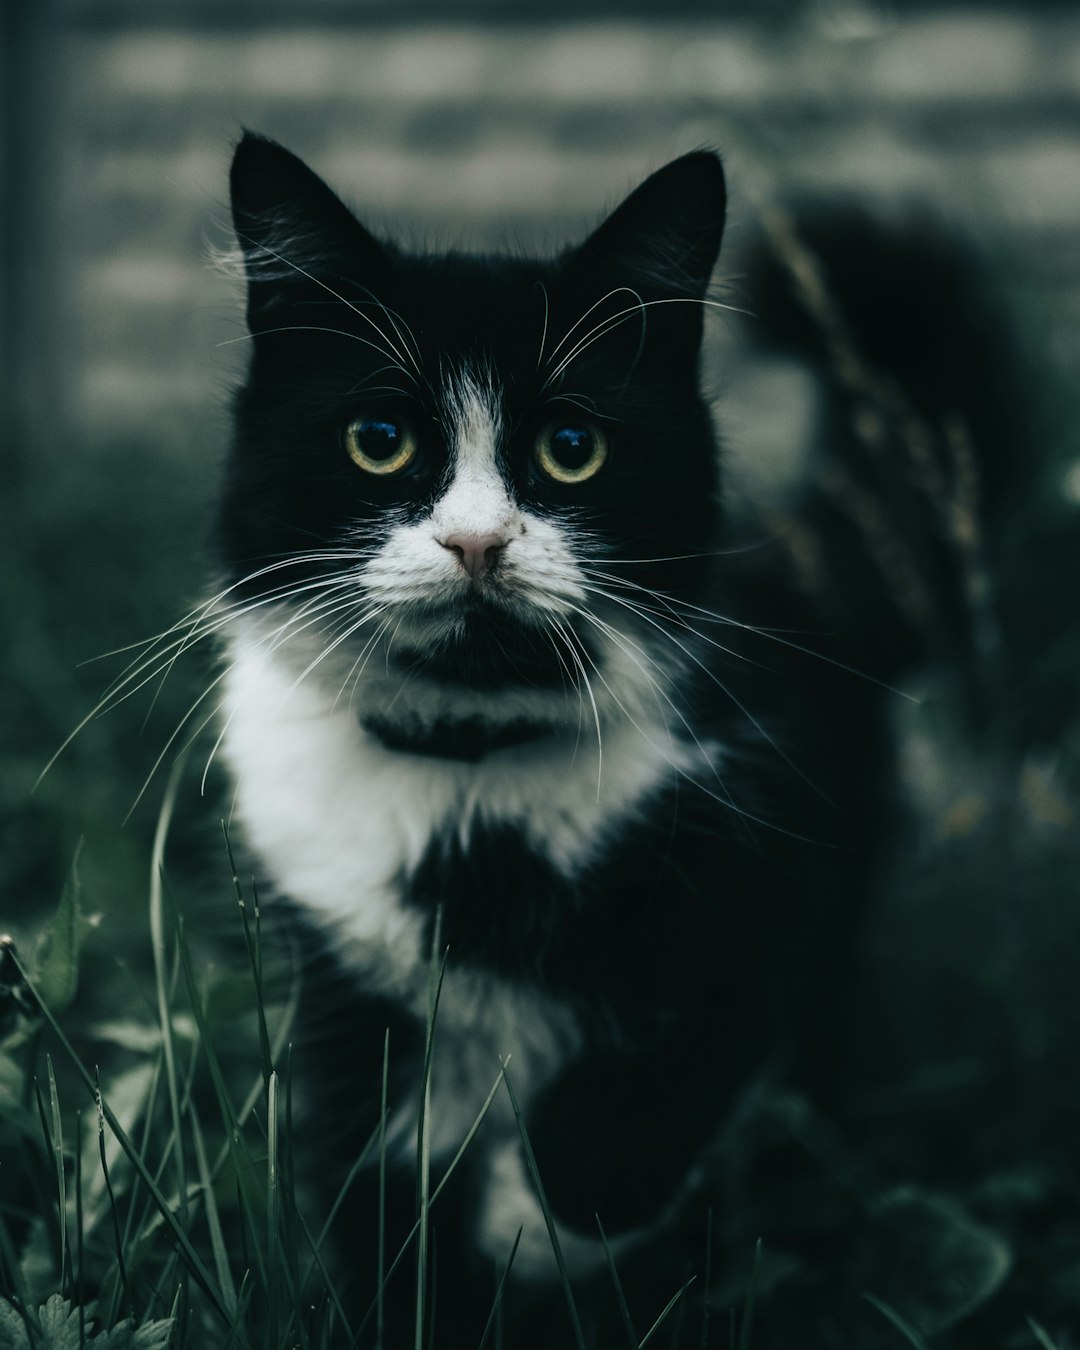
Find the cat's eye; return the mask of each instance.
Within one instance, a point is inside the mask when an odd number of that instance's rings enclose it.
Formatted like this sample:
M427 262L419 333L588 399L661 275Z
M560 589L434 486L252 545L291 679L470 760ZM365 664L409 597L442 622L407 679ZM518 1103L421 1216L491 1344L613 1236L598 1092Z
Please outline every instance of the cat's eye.
M418 448L416 436L405 421L391 417L367 416L350 421L344 432L345 446L353 462L368 473L386 476L402 472L414 461Z
M606 461L609 451L607 438L601 430L592 424L583 420L549 423L537 436L534 449L535 462L544 475L558 483L569 484L580 483L594 476Z

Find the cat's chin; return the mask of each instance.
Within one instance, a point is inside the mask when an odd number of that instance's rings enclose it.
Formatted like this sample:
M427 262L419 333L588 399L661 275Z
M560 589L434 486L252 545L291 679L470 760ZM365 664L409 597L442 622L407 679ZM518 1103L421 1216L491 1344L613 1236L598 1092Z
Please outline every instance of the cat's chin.
M471 603L452 612L427 631L404 628L388 650L389 666L405 675L420 675L443 684L492 691L517 688L549 690L576 684L575 672L592 657L578 636L570 637L567 627L553 628L526 621L511 613L490 605Z
M549 722L522 716L506 721L492 721L476 713L458 718L446 717L429 722L372 714L361 719L363 728L387 749L408 754L416 754L468 762L475 762L494 752L518 748L554 736L561 728Z

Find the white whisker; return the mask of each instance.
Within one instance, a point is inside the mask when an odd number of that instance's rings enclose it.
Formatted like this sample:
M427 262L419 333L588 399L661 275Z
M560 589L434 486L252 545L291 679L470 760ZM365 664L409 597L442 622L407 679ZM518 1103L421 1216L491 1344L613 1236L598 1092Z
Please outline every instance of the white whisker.
M547 287L540 281L538 284L542 294L544 303L544 315L536 369L541 369L544 358L544 351L547 335L549 319L550 303Z
M658 600L667 607L676 607L702 617L706 621L734 628L777 643L812 659L819 660L858 679L864 680L883 690L917 706L920 702L918 698L868 673L821 652L793 641L784 635L788 630L758 626L726 616L671 595L663 595L620 578L608 577L620 585L640 591ZM594 573L598 578L606 574ZM720 644L713 644L726 651ZM709 641L701 633L702 640ZM751 659L741 655L744 660Z
M638 303L620 311L615 315L601 321L575 342L556 368L549 375L543 387L545 390L555 383L572 362L586 349L606 333L626 322L631 315L640 315L643 323L642 342L644 338L644 313L646 304L637 292L628 287L621 287L610 292L582 315L575 327L579 324L601 304L610 297L623 292L634 295ZM563 341L567 339L573 331L571 327ZM551 353L553 358L558 348Z
M338 300L372 327L387 344L389 350L388 354L396 358L399 363L405 361L402 353L395 348L386 335L371 318L358 307L336 291L326 282L280 254L263 242L254 240L238 232L238 237L269 254L321 288Z
M593 312L611 298L624 292L637 296L637 292L628 287L617 287L609 291L587 308L566 331L564 335L552 350L549 356L549 360L553 360L559 350L571 337L575 330L583 324Z
M600 800L603 766L603 742L599 712L589 677L578 651L580 644L572 639L572 630L567 629L555 616L549 616L549 621L563 639L584 683L586 693L592 710L597 740L597 801Z
M130 819L168 753L192 715L214 689L223 682L228 673L228 668L218 674L190 706L166 741L145 778L124 819L124 824Z
M365 611L337 637L331 642L322 648L316 656L305 668L290 687L289 693L296 689L310 673L324 661L345 641L354 633L384 612L385 606L375 606Z
M334 328L314 325L279 325L271 328L261 329L219 342L217 346L221 347L276 334L291 332L318 332L338 336L367 346L385 356L390 354L378 344L356 334ZM391 368L400 371L408 380L413 378L403 365L396 363Z
M743 825L756 824L798 841L821 845L821 841L800 834L750 812L736 803L708 752L702 744L685 714L655 682L654 687L674 714L700 753L705 763L709 765L723 795L716 794L669 757L648 735L612 691L601 673L597 671L599 677L616 703L630 722L652 748L659 750L681 777L718 804L734 813ZM622 640L632 641L587 609L579 609L579 614L602 632L633 660Z
M638 297L638 304L628 307L603 320L577 341L569 352L549 375L544 387L549 388L581 353L609 332L627 322L634 316L639 316L644 320L646 310L658 306L673 304L692 304L742 314L748 312L720 302L694 297L675 297L646 301ZM621 287L605 296L604 301L621 290L637 295L631 288ZM596 305L591 306L579 320L579 324L603 301L598 301Z
M349 689L348 709L352 710L355 693L367 664L379 641L389 627L389 620L378 626L376 630L369 638L348 671L331 707L336 708L347 686Z
M797 765L768 732L760 721L705 662L700 659L690 648L667 631L663 625L640 609L601 590L600 594L637 612L641 619L659 632L682 652L712 681L753 727L758 734L796 775L825 800L833 804L827 794ZM681 625L695 636L729 654L738 655L704 637L680 621Z

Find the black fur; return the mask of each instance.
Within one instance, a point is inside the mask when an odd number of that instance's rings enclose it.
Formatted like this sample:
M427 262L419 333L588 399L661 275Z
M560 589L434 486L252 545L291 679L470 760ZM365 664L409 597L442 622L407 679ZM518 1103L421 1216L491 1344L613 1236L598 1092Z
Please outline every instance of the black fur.
M510 425L506 470L520 501L595 534L609 557L679 557L632 573L632 580L670 592L699 585L715 523L717 482L710 421L697 389L696 353L703 325L700 304L721 236L724 183L715 157L695 154L669 167L650 193L632 196L587 243L554 262L461 256L412 258L377 242L348 215L335 196L286 150L249 135L237 151L232 177L236 229L252 265L248 318L255 341L249 377L237 400L235 443L221 516L223 552L235 580L287 553L338 541L345 527L380 533L386 520L421 515L443 484L449 455L438 400L441 379L465 368L493 370L505 389ZM573 400L580 392L599 421L618 423L620 441L602 480L568 489L530 473L528 452L541 424L580 409ZM411 415L423 447L416 471L392 479L360 478L341 450L341 427L367 406ZM545 391L538 361L544 325L552 344L598 301L586 326L617 320L608 337L581 355L564 379ZM371 317L385 322L372 297L405 317L419 345L423 382L385 374L386 356L371 344ZM259 267L281 254L307 272L259 282ZM669 195L678 199L674 226L655 216ZM634 296L661 303L639 315L617 316L636 304ZM365 397L365 386L401 385L401 392ZM282 580L272 572L263 589Z
M373 238L301 162L271 142L247 135L237 152L232 181L236 227L250 267L251 373L236 402L236 439L221 518L222 549L231 580L255 598L282 583L278 560L358 537L377 546L390 524L421 517L445 484L449 462L439 380L462 367L490 370L505 393L509 427L502 469L517 501L577 532L584 553L633 599L647 598L654 621L689 657L678 695L688 734L727 747L717 779L669 786L603 839L583 874L569 878L508 827L433 839L417 869L400 880L404 901L436 923L456 969L490 972L566 999L584 1027L584 1047L530 1110L528 1126L556 1217L590 1235L598 1212L611 1233L655 1223L680 1194L699 1152L719 1132L746 1077L769 1058L786 1057L791 1073L824 1093L839 1069L860 912L881 842L890 759L879 683L926 648L917 625L867 561L857 528L823 494L811 494L800 517L821 565L811 580L794 565L790 538L726 555L714 434L698 385L701 306L723 227L724 182L715 156L692 154L651 178L583 244L553 260L411 256ZM309 1040L328 1052L314 1079L331 1136L350 1142L326 1167L331 1194L375 1120L384 1026L393 1024L395 1091L402 1094L424 1051L415 1018L355 986L347 958L327 952L308 999ZM432 652L400 652L403 679L417 666L450 685L556 687L575 678L558 653L490 607L480 606L452 644ZM468 1251L468 1166L440 1221L440 1346L477 1343L486 1274ZM530 466L530 447L543 423L581 408L612 431L611 465L574 489L541 480ZM409 417L421 440L415 470L387 479L357 474L341 447L341 426L371 408ZM442 724L424 733L378 719L367 723L386 747L467 761L542 733L524 722L502 729ZM591 307L613 326L547 389L537 364L542 332L554 343ZM418 347L418 378L384 375L385 357L368 343L375 298L406 321ZM350 1265L373 1239L370 1183L344 1208ZM407 1232L414 1210L409 1174L394 1179L393 1232ZM937 420L941 402L917 373L907 393L915 414ZM812 322L800 318L793 337L820 355ZM933 588L945 563L936 544L924 578ZM712 626L675 601L725 616ZM508 1343L532 1345L525 1320ZM592 636L579 624L573 634L586 652ZM300 577L325 565L298 563ZM396 393L365 392L390 382Z

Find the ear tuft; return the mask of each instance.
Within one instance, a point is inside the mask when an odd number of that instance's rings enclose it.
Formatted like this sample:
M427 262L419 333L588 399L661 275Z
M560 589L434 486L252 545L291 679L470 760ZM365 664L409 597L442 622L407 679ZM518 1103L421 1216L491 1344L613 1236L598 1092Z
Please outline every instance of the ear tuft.
M246 130L236 149L230 173L232 215L249 285L249 315L284 300L297 300L297 292L334 279L351 278L368 287L387 259L385 251L333 192L303 161L272 139Z
M720 248L726 209L726 192L720 156L708 150L688 153L652 174L605 220L576 253L572 266L600 267L606 276L617 272L626 282L649 294L703 298Z
M234 224L241 238L250 231L255 236L260 236L285 214L304 208L304 204L327 197L344 213L345 208L331 191L298 157L270 138L246 130L234 153L230 174L230 191Z

